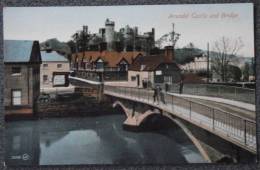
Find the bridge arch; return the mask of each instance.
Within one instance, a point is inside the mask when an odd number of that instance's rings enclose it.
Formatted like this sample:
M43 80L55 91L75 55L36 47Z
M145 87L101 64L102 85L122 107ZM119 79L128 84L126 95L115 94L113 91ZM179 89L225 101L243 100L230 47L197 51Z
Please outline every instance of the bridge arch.
M123 110L127 117L131 116L131 112L129 110L121 101L118 100L114 102L112 106L113 106L113 108L119 107L123 109L121 110Z
M210 158L210 157L207 152L201 144L201 143L192 133L181 121L177 119L172 117L172 116L167 113L163 115L167 117L171 120L179 127L181 128L181 129L187 136L192 142L199 151L203 158L209 163L211 163L212 162Z
M195 146L198 150L204 159L208 162L212 162L207 152L203 147L200 142L192 133L181 121L176 118L174 118L169 114L167 112L163 112L159 109L155 108L151 108L147 110L142 113L137 113L133 114L133 109L128 108L126 104L118 100L113 103L113 108L120 107L122 108L125 113L127 117L127 118L124 123L125 126L128 126L128 129L133 128L139 129L142 125L149 117L157 115L158 116L163 116L163 117L168 119L180 128L184 133L191 141Z
M153 115L160 115L161 113L162 112L158 109L150 109L144 112L144 113L137 116L136 117L137 122L137 126L140 126L142 122L143 122L149 117Z
M177 119L172 117L172 116L167 113L164 112L163 114L156 112L149 112L149 109L146 114L141 117L143 118L139 120L142 121L137 123L139 123L138 126L139 126L147 119L151 116L154 115L160 115L166 118L167 118L181 129L185 134L188 137L198 150L204 159L209 163L211 163L212 162L210 158L210 157L207 152L203 147L200 142L192 133L181 121Z

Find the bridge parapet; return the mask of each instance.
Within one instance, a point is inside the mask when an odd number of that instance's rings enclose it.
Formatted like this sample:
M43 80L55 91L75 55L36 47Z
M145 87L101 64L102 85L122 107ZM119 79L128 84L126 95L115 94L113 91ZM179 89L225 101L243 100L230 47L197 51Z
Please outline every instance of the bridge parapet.
M216 97L234 100L236 101L240 101L252 104L255 104L255 91L256 90L247 88L232 86L225 85L211 84L184 84L183 89L183 94L197 95L206 96ZM174 93L179 93L179 85L175 84L171 84L173 85L168 85L167 90Z
M256 154L256 121L235 114L216 108L212 107L199 103L194 102L184 98L168 94L163 94L159 104L155 103L153 97L153 91L145 89L129 87L124 87L110 86L104 85L104 94L116 97L130 100L150 105L158 108L186 121L187 121L208 131L214 134L219 136L224 139L251 152L252 153Z

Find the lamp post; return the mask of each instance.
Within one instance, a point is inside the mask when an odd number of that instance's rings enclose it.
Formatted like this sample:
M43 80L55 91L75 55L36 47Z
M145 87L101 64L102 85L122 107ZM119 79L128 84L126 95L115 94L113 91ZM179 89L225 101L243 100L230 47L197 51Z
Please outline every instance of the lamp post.
M75 60L76 64L76 70L78 70L78 50L79 52L78 47L78 37L79 37L78 33L75 33L75 40L76 50L75 48L76 54L76 62Z
M176 33L174 29L175 29L175 25L173 22L172 27L173 25L173 31L171 33L171 38L173 49L174 49L176 44L179 39L180 35L179 33Z
M209 76L210 78L209 71L209 53L210 55L209 48L209 43L207 43L207 85L209 82Z

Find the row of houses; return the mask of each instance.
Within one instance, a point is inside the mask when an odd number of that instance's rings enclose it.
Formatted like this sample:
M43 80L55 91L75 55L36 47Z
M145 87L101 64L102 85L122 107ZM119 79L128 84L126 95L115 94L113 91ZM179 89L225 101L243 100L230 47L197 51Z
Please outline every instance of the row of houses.
M181 75L179 66L175 63L174 59L173 46L168 46L164 48L164 53L159 55L148 55L144 52L127 52L105 51L100 52L98 51L89 51L78 53L72 55L72 68L75 72L80 71L105 72L127 72L128 74L127 80L129 85L137 87L151 87L157 84L163 84L167 83L172 84L180 81Z
M136 57L145 55L145 53L143 52L137 52L135 51L131 52L127 52L107 51L86 51L84 52L76 53L72 55L72 69L76 71L79 70L101 71L128 71L129 66L130 66Z

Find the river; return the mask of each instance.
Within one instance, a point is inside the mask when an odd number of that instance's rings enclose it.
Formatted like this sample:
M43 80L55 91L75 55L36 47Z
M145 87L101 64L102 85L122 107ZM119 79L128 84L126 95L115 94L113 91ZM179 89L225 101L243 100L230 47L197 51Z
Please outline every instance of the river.
M161 128L150 130L146 130L139 132L132 132L123 129L122 125L125 119L124 114L105 114L101 116L64 118L54 118L38 120L15 121L6 123L6 137L7 141L6 154L6 161L8 165L53 165L86 164L138 164L174 164L197 163L201 163L205 162L197 149L182 131L176 126L162 126L166 122L156 122Z

